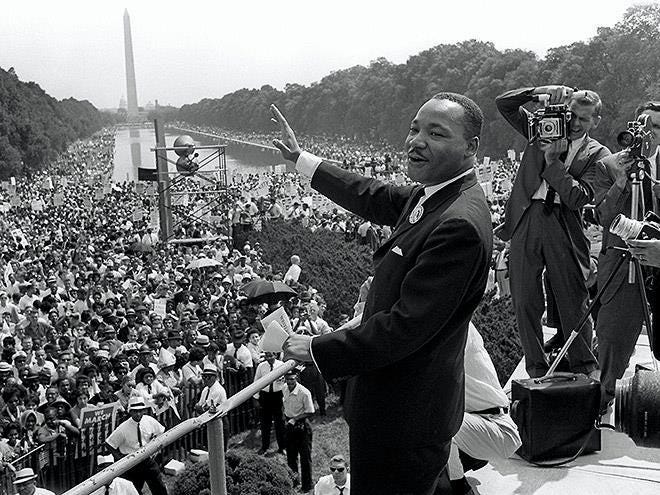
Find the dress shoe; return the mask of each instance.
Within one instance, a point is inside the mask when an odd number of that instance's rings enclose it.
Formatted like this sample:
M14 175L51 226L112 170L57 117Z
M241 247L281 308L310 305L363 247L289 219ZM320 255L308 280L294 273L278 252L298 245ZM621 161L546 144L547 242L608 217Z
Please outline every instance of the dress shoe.
M564 338L560 331L556 331L558 332L553 336L546 342L545 342L543 346L544 352L548 353L555 349L561 349L565 342Z

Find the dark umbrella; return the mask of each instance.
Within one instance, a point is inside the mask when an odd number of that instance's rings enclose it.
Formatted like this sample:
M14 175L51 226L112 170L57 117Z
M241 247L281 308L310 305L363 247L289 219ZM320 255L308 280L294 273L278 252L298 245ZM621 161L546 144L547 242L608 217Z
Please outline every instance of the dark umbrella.
M258 280L254 280L243 285L240 289L247 297L247 302L257 304L264 303L273 304L281 300L286 300L297 295L297 293L287 285L282 282L276 281Z

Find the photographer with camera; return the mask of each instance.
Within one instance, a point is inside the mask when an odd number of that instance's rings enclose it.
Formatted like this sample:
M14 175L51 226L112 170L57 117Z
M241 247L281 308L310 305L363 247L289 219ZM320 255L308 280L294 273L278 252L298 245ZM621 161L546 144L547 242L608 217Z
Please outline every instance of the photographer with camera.
M583 230L582 207L593 199L593 184L596 162L611 154L607 148L587 134L599 124L602 104L598 93L554 85L512 90L496 98L497 108L513 128L529 139L506 208L504 223L495 231L502 240L511 240L509 265L511 293L527 370L531 378L542 376L550 369L544 352L541 320L545 305L542 280L544 268L560 318L560 326L566 340L588 307L587 277L590 269L589 242ZM596 370L597 362L591 352L592 327L588 320L581 329L580 334L568 351L569 371L590 374ZM546 101L546 108L532 113L523 106L535 100Z
M632 253L641 263L660 267L660 241L625 241L610 232L610 226L618 213L630 217L632 204L631 174L638 165L648 159L648 164L642 184L639 203L640 218L650 211L658 212L658 201L660 190L658 167L660 163L658 148L660 144L660 102L647 102L637 107L635 114L635 120L646 114L651 120L652 130L642 152L642 146L627 148L606 158L597 164L595 190L596 217L603 230L602 248L599 258L598 283L601 287L625 252L614 247L626 248L630 244ZM602 296L602 305L596 327L598 342L598 355L601 372L601 411L605 410L614 397L616 380L623 376L635 347L644 320L643 303L638 283L628 283L628 265L624 265L613 277ZM641 128L639 133L645 134Z

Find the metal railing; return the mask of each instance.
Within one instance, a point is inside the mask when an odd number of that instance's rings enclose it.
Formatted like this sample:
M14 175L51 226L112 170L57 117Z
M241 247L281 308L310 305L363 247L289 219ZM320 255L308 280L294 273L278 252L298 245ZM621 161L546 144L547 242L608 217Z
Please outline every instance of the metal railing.
M67 491L62 495L88 495L99 488L107 485L114 479L189 433L197 430L206 425L209 453L209 470L211 495L226 495L225 463L224 454L224 442L222 424L222 418L248 400L255 394L281 377L287 372L295 367L297 363L291 359L233 395L216 410L207 412L197 417L189 418L157 437L145 446L123 458Z

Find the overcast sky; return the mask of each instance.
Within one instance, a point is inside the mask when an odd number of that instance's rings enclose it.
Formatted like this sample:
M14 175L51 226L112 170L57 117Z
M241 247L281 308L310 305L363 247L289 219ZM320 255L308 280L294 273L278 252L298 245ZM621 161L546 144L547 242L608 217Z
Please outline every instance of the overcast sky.
M244 87L257 88L267 83L279 88L290 82L306 84L319 80L330 72L369 62L380 55L395 63L403 63L412 55L436 45L474 38L494 42L497 49L524 48L543 56L548 48L588 39L596 34L598 26L614 26L629 6L646 1L622 0L451 0L369 1L363 0L265 0L202 1L198 0L98 0L94 1L60 0L56 1L12 0L0 17L0 67L6 70L13 66L21 80L38 82L46 92L59 99L71 96L89 100L99 108L117 107L121 96L126 94L123 40L123 12L128 7L131 19L139 105L158 99L161 104L179 105L196 102L205 97L218 97Z

